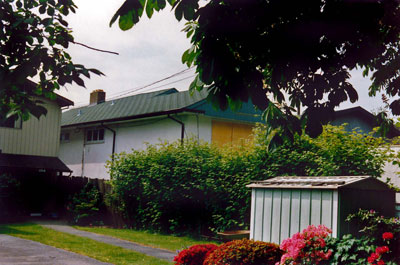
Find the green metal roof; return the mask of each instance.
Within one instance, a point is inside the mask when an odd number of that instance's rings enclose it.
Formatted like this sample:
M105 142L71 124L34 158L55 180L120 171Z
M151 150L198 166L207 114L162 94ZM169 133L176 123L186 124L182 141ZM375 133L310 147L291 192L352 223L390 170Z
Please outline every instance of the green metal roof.
M206 91L196 92L192 94L188 91L180 92L173 88L164 90L140 94L135 95L113 100L111 100L98 104L72 109L62 113L61 126L67 126L88 124L101 122L114 121L138 118L191 110L189 106L204 100L208 95Z

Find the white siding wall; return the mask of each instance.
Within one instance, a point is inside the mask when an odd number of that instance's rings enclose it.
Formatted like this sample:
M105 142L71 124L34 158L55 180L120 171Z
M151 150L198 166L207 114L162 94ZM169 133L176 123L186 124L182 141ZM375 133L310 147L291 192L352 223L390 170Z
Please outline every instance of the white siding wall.
M57 157L59 150L59 144L60 126L61 112L60 108L56 102L49 101L41 99L42 101L46 101L44 105L48 112L46 116L42 116L39 120L33 116L27 121L22 123L22 129L17 129L0 127L0 148L3 153L14 154L29 155L46 156Z
M400 174L399 176L400 171L400 167L397 165L393 165L390 163L386 163L384 169L383 177L382 181L384 181L388 178L390 178L392 183L397 187L400 188ZM391 149L397 153L400 151L400 146L396 145L397 146L392 146ZM396 203L400 203L400 193L397 193L396 196Z
M300 189L261 189L253 188L252 193L251 212L250 235L251 239L277 243L279 244L285 239L290 237L294 234L301 231L311 224L316 225L322 224L333 230L333 236L337 236L337 221L338 199L336 190L320 190L316 189L310 190Z
M109 130L105 129L105 138L104 143L88 144L84 144L84 134L85 128L75 129L67 129L62 132L70 132L70 141L61 143L60 152L60 159L73 171L73 175L78 176L84 176L92 178L100 178L109 179L109 175L105 167L105 162L110 159L112 152L113 133ZM144 149L147 143L153 144L165 140L170 141L174 141L181 138L181 125L165 116L152 119L145 119L140 121L115 124L106 126L116 131L116 142L115 153L125 152L129 152L133 149ZM211 119L200 115L187 115L175 117L185 123L185 138L190 137L200 138L207 141L211 141ZM82 160L84 160L83 173L82 172Z

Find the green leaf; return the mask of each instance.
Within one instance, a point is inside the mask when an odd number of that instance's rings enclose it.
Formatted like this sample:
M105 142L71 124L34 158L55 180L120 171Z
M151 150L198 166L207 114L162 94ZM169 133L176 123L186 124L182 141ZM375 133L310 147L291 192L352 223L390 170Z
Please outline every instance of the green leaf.
M182 3L181 3L177 5L175 11L175 16L178 21L180 21L181 20L183 16L184 6L183 7Z
M154 10L155 0L147 0L146 7L146 13L149 19L150 18L151 18L154 12Z
M100 71L96 69L92 68L87 70L89 70L89 71L95 74L100 76L103 75L103 76L106 74L104 74Z
M74 76L73 79L73 81L79 85L80 86L85 87L84 81L78 76Z
M128 30L133 27L134 24L138 22L139 19L138 18L135 12L132 10L133 11L129 11L127 14L120 16L119 21L119 26L121 30Z
M55 11L53 7L49 7L47 10L47 14L50 16L53 16Z
M160 10L164 9L166 6L166 1L164 0L156 0L159 11Z

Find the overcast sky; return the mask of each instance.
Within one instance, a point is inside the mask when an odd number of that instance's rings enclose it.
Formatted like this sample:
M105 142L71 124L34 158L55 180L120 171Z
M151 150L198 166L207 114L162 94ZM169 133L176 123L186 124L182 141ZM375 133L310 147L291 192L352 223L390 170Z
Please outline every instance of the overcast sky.
M88 68L97 68L107 76L100 77L93 75L91 79L85 79L86 89L75 85L69 85L62 89L59 93L75 102L75 106L88 105L90 92L95 89L103 89L106 93L108 99L126 94L127 92L144 86L186 69L187 67L181 63L181 54L190 47L190 42L181 30L184 26L184 21L178 22L168 6L164 11L154 14L150 21L145 14L139 23L130 30L124 32L119 29L117 21L110 29L109 22L116 10L120 7L124 0L74 0L78 8L76 14L71 14L67 18L76 42L80 42L90 46L120 53L118 55L96 52L72 43L68 51L72 56L74 63L83 64ZM362 77L360 72L353 71L351 80L359 93L359 100L356 104L344 103L339 108L346 108L359 105L370 111L376 111L382 104L380 97L369 99L367 91L370 81ZM175 77L149 87L140 92L144 92L174 87L180 90L187 90L194 75L194 69L191 69Z

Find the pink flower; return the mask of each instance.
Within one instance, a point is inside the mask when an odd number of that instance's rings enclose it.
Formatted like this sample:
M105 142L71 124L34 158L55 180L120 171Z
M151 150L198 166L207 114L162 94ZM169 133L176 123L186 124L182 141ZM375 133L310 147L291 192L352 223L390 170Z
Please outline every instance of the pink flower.
M393 239L394 236L393 235L391 232L386 232L382 234L382 238L385 240L388 240Z
M293 265L297 264L301 264L305 262L312 264L319 264L323 260L328 260L332 254L332 251L325 252L321 250L326 246L325 238L329 236L332 231L328 228L322 225L317 226L310 225L300 233L296 233L290 238L284 240L279 248L287 252L281 257L281 264L287 264L288 261Z

